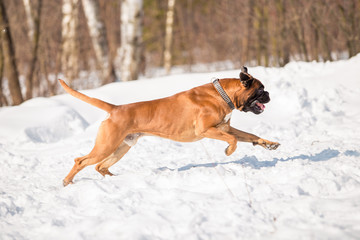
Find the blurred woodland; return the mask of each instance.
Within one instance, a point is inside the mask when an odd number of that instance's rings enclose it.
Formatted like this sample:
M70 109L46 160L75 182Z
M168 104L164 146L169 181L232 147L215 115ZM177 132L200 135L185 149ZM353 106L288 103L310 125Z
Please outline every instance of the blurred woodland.
M163 69L166 75L173 66L184 66L188 71L192 71L192 66L200 63L231 62L234 68L242 65L283 66L292 60L313 61L330 61L351 57L360 52L360 0L192 0L64 0L60 1L44 0L0 0L0 106L21 104L24 100L39 96L50 96L59 93L57 78L62 77L76 88L89 88L115 81L126 81L138 79L139 75L151 76L151 69Z

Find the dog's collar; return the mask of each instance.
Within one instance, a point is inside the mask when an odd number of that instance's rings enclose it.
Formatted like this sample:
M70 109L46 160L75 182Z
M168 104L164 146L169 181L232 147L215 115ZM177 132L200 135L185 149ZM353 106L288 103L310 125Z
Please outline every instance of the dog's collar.
M217 78L212 81L212 82L214 86L217 91L221 96L226 103L227 103L231 110L234 110L235 108L235 107L231 100L222 87L219 82L219 79Z

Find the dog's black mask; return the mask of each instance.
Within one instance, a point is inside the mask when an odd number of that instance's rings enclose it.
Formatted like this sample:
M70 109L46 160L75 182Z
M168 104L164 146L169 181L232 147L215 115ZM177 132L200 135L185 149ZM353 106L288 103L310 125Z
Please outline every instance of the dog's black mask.
M264 90L264 86L262 84L260 87L255 90L251 97L250 96L244 105L243 111L245 112L250 111L256 114L259 114L263 112L265 108L265 106L264 104L269 102L270 100L269 94L268 92Z

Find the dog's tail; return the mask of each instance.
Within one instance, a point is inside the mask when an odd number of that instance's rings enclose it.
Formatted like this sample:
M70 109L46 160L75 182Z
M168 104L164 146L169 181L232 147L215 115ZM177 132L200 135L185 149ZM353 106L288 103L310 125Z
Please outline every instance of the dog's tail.
M67 92L71 95L83 101L101 109L109 113L110 113L115 106L115 105L108 103L98 99L89 97L69 87L63 80L59 79L59 81L61 85L64 89Z

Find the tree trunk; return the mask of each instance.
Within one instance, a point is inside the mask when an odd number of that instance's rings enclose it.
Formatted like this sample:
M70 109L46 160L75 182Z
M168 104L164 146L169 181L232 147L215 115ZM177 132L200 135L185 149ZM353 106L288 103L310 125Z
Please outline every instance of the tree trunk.
M307 50L304 37L304 31L302 23L300 22L300 18L301 17L297 16L295 22L295 23L292 29L293 35L296 41L297 45L298 46L300 55L305 61L309 61Z
M0 107L5 106L3 105L8 105L6 98L3 93L2 88L3 73L4 67L4 60L2 48L1 43L0 46ZM2 39L0 34L0 42L2 42Z
M116 78L114 68L112 63L111 63L108 44L106 36L106 28L104 23L101 18L100 13L100 8L98 0L82 0L82 3L87 22L88 27L96 57L98 65L100 66L102 74L102 83L104 84L116 81Z
M248 0L247 4L249 9L248 13L246 15L247 19L245 19L247 23L246 28L246 34L243 41L244 55L245 55L243 59L242 60L242 64L249 63L250 63L253 56L252 57L251 53L254 52L254 46L255 45L251 44L253 40L253 34L254 24L252 14L250 14L254 12L254 1L252 0Z
M78 0L63 0L62 12L63 16L62 23L62 53L61 60L62 70L65 76L72 86L72 81L77 77L79 69L78 66L78 60L77 47L76 36L78 21Z
M311 50L312 58L312 59L316 59L314 60L319 61L320 54L319 49L319 44L321 23L319 22L317 9L318 5L313 5L315 6L311 8L309 12L310 16L311 24L311 28L313 32L313 42L309 45L313 48Z
M285 66L290 60L290 49L288 35L288 25L286 17L286 1L284 0L276 0L276 4L277 14L279 18L279 24L280 32L279 36L275 36L277 37L279 42L280 60L279 65L281 66Z
M262 31L263 32L262 35L263 39L262 44L262 53L264 57L264 65L267 67L269 67L270 62L269 55L270 55L269 50L269 44L267 43L270 43L269 39L269 28L268 24L269 20L269 10L268 1L264 1L266 2L263 2L263 9L262 26L263 24Z
M16 63L14 46L10 32L9 21L6 13L4 4L3 0L0 0L0 26L2 38L2 46L3 52L5 59L5 67L7 71L8 81L9 88L12 99L12 104L17 105L23 102L23 99L19 82L18 72Z
M49 43L50 42L46 41L46 46L44 46L44 50L39 53L39 65L40 71L44 76L47 83L47 89L46 96L52 96L56 94L56 89L58 85L57 77L58 73L56 72L55 76L51 78L55 79L55 81L50 81L49 76L50 75L54 75L49 72L48 67L46 63L46 59L51 59L49 52L50 46L49 48ZM55 65L57 65L58 59L56 56Z
M265 2L259 1L255 1L256 5L254 7L254 26L256 33L257 37L256 48L256 57L258 65L265 64L263 65L267 66L269 65L268 48L268 43L267 45L268 37L268 8Z
M165 42L164 61L164 67L167 74L171 73L170 72L171 66L172 53L171 55L172 36L173 28L174 16L174 12L175 0L168 0L168 7L166 19L166 25Z
M33 77L38 57L37 50L38 50L40 34L40 24L42 4L42 0L38 0L38 4L37 6L36 13L31 9L30 0L23 0L24 5L25 9L28 26L28 33L29 39L32 44L31 49L32 47L32 53L29 70L25 82L26 90L25 99L29 99L33 97Z
M356 36L357 34L356 25L357 27L356 20L356 0L351 0L353 1L348 1L349 6L346 9L345 3L347 2L338 1L337 6L339 12L341 13L339 19L340 24L339 25L342 32L345 37L346 41L346 45L348 49L349 58L350 57L354 56L357 52L357 41L359 41Z
M291 10L292 8L291 13L293 17L291 24L291 28L290 29L293 34L293 36L299 49L299 53L302 59L306 61L309 61L309 59L307 47L305 41L305 34L303 17L305 10L306 9L302 9L302 12L299 12L298 7L299 7L298 3L299 2L295 0L291 0L290 2L289 0L289 7Z
M323 32L323 38L322 36L323 41L323 45L325 53L324 59L327 61L333 61L333 59L331 53L331 49L330 44L328 39L329 39L327 30L325 28Z
M124 81L136 80L138 77L142 51L142 35L143 13L143 0L123 0L121 7L121 47L120 51L121 63L121 80Z
M257 65L261 65L261 40L262 42L261 35L261 21L260 19L262 15L261 10L261 6L260 8L258 2L255 2L254 9L254 16L253 27L255 31L256 38L255 49L255 53Z

